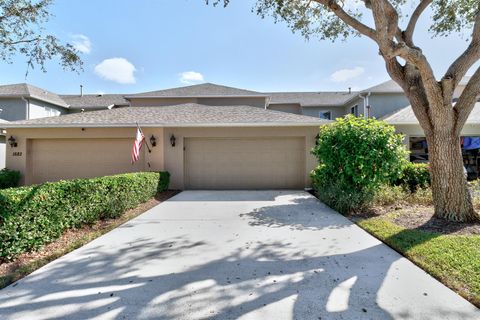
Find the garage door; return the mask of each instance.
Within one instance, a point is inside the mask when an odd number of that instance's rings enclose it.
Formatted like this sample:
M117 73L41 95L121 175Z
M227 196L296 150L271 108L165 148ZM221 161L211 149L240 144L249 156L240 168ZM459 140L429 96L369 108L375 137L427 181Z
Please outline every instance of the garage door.
M30 141L29 164L31 171L31 183L40 183L48 181L55 181L63 179L84 178L95 177L128 172L140 171L144 169L142 159L134 165L131 164L131 152L133 141L132 139L36 139Z
M304 188L305 162L305 138L297 138L283 137L281 138L261 138L257 139L233 138L224 139L208 138L189 138L185 140L185 174L186 188L191 189L277 189Z

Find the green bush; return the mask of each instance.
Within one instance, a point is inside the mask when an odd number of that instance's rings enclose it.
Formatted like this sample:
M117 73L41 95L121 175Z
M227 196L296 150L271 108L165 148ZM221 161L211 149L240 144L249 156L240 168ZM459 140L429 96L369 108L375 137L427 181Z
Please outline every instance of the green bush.
M19 171L12 170L5 168L1 170L0 171L0 189L10 188L12 187L16 187L20 181L21 175Z
M1 190L0 195L0 259L9 260L24 252L37 249L61 236L67 229L80 227L84 225L92 224L98 220L118 217L126 210L134 207L152 198L157 192L167 190L169 182L169 174L165 172L144 172L125 174L88 179L80 179L47 183L39 185Z
M411 193L415 193L419 189L424 189L430 187L430 174L428 165L423 163L415 163L407 162L405 165L399 178L394 180L393 184L397 186L402 186L406 190L410 191Z
M335 209L343 213L348 213L364 209L371 202L380 186L390 182L395 178L399 177L406 160L407 152L402 142L403 136L395 133L394 127L375 119L366 119L362 117L349 116L339 119L335 122L321 127L317 145L312 152L318 159L319 165L312 173L312 182L315 190L320 199Z

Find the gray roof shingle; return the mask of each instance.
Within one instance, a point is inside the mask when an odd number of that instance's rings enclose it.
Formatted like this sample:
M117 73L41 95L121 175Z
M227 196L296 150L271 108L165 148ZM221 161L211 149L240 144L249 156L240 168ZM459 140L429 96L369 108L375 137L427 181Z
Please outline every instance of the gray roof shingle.
M382 118L381 119L391 124L419 124L419 123L415 115L411 106L408 106ZM477 102L468 118L466 123L469 124L480 123L480 102Z
M21 84L0 85L0 97L8 98L13 97L18 97L31 98L50 103L61 107L68 108L68 104L58 95L54 93L38 87L25 83L19 83Z
M359 95L357 92L288 92L272 92L267 94L271 96L270 104L299 104L303 107L324 106L339 106L343 105Z
M61 97L65 102L69 104L70 108L75 109L85 109L106 108L112 105L119 106L125 106L129 105L129 103L122 94L104 94L100 95L96 94L90 94L86 95L61 95Z
M268 96L262 93L248 90L241 89L225 86L209 83L195 85L161 90L128 95L126 95L127 98L158 97L211 97L226 96L224 97L233 96L250 96L254 97L263 96Z
M393 80L389 80L382 83L365 90L362 92L381 93L403 93L403 89Z
M308 126L325 124L331 122L313 117L288 113L249 106L211 106L196 104L183 104L174 106L156 107L129 107L64 115L55 117L16 121L2 126L6 128L29 127L123 127L135 126L136 121L142 126L176 127L189 126L282 126Z

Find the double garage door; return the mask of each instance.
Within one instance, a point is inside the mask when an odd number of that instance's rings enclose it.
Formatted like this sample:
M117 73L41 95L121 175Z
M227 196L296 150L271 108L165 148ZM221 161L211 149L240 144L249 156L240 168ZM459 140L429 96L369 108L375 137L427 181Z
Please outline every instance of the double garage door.
M29 158L31 171L30 183L40 183L48 181L55 181L63 179L86 178L102 176L128 172L143 171L143 161L139 161L132 166L131 161L132 139L35 139L30 142Z
M184 173L183 185L188 189L296 189L304 187L305 180L305 139L298 137L269 137L267 138L185 138L183 161L180 152L178 159L171 159L176 163L166 164L167 168L172 165L183 167ZM29 155L30 183L39 183L64 179L96 177L127 172L141 171L145 169L143 158L132 166L130 158L133 139L36 139L30 141ZM164 152L177 151L168 146Z
M185 138L185 185L187 189L274 189L303 188L305 173L305 138L289 137L269 138Z

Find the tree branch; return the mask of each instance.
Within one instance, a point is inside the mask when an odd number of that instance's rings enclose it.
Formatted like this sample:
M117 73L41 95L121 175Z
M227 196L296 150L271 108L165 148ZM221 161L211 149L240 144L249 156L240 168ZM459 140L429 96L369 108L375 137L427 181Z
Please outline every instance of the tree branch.
M43 39L40 37L35 38L22 40L12 41L0 41L0 44L8 46L10 45L11 46L16 45L22 43L29 43L39 41Z
M375 30L362 23L358 20L349 15L337 2L336 0L311 0L322 5L328 8L339 18L345 23L362 34L376 41L377 36Z
M433 0L421 0L421 1L414 11L404 32L404 38L408 45L412 45L413 47L413 36L416 26L417 23L420 17L426 8L431 4Z
M454 111L456 115L456 119L455 128L458 134L460 133L463 126L467 120L469 115L473 109L480 93L480 66L471 78L463 91L454 107Z
M442 81L451 81L452 91L456 88L458 84L468 71L480 58L480 5L479 10L476 16L474 25L472 33L472 38L470 43L466 50L454 61L445 74Z

